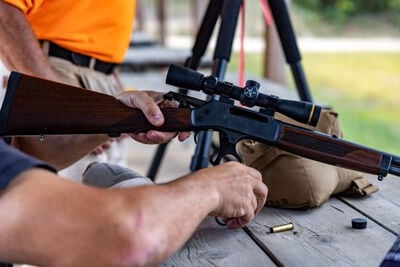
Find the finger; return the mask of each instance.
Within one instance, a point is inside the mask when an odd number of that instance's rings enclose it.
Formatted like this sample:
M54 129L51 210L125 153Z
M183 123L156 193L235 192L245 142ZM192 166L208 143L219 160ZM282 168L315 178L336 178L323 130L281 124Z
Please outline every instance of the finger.
M257 207L255 213L256 214L258 214L264 206L266 202L268 193L268 187L263 183L256 183L258 184L254 187L253 191L256 197L257 201Z
M148 131L146 134L147 139L152 141L156 143L164 143L169 141L175 137L176 135L176 133L172 132L162 132L156 131L150 130L152 131Z
M130 134L131 137L137 141L146 144L158 144L165 143L169 141L176 136L176 133L164 132L154 131L152 130L145 133Z
M154 141L150 140L146 137L146 133L138 133L136 134L130 134L131 137L135 140L141 143L146 144L157 144Z
M108 142L107 142L101 145L101 148L105 150L110 148L111 146L112 141Z
M237 221L238 221L238 224L242 227L243 227L251 221L254 217L254 213L252 212L250 213L249 213L243 216L239 217Z
M256 179L257 180L261 181L262 179L262 174L257 170L251 167L245 166L247 167L247 171L251 177Z
M241 228L241 226L238 221L238 218L230 218L226 221L226 225L228 229L236 229Z
M103 153L103 150L101 146L100 146L96 147L96 148L92 150L91 154L94 155L98 155Z
M143 94L139 99L137 99L136 103L136 107L140 109L144 114L149 121L152 124L157 126L162 125L164 121L164 117L159 107L155 101L148 95L144 93Z
M245 225L251 221L254 217L255 216L251 213L250 213L243 216L235 218L232 218L226 222L228 230L229 229L236 229L244 227Z
M179 102L175 101L167 100L163 100L161 104L160 102L159 106L162 108L178 108L179 106Z
M253 194L251 202L252 207L254 212L256 213L258 209L258 201L256 195Z
M126 105L133 108L137 108L141 110L151 124L158 126L164 123L164 118L162 113L159 107L154 99L148 94L144 92L134 91L136 92L125 92L116 98ZM157 99L158 94L153 96Z
M231 217L222 217L222 219L223 223L227 224L228 221L235 218Z
M163 105L163 103L168 102L177 102L175 101L171 101L164 99L164 93L153 91L147 90L141 91L144 92L150 96L157 104Z
M126 134L120 134L122 135L118 137L113 139L114 140L117 142L120 142L130 135Z
M191 133L189 132L179 132L178 135L178 140L181 142L185 141L186 139L190 137Z
M265 200L263 199L257 198L257 209L256 207L254 214L255 212L255 215L259 214L262 209L263 208L265 204Z

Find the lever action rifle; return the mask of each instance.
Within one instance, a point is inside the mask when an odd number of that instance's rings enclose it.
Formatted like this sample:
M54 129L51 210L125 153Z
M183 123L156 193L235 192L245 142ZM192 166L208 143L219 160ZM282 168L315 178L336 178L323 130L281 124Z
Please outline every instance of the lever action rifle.
M367 173L376 174L381 181L388 173L400 176L400 157L396 156L343 140L337 137L285 123L275 119L273 115L275 110L295 120L315 126L318 121L321 107L307 102L281 99L275 96L259 93L259 83L248 80L244 89L227 82L223 82L212 76L205 76L192 70L171 64L168 72L166 82L171 85L199 91L216 96L207 101L172 92L166 93L165 98L179 101L181 105L177 108L162 109L166 123L158 127L151 125L141 111L127 107L112 96L30 76L15 72L11 73L6 94L0 115L0 136L82 134L107 134L111 136L117 136L122 133L130 133L145 132L152 129L163 131L200 131L212 129L219 132L220 142L220 151L215 163L219 163L224 155L230 154L241 160L235 149L236 143L243 139L250 139L265 143L307 158L334 165ZM234 99L240 102L243 106L235 105ZM259 112L248 107L260 107Z

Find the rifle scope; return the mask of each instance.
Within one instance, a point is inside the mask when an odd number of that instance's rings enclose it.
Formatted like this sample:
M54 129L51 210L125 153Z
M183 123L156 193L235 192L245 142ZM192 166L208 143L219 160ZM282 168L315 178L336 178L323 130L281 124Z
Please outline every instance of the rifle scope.
M238 101L243 105L250 107L257 106L262 108L271 109L289 117L297 121L311 125L316 127L321 111L321 107L309 102L281 99L276 96L259 93L260 84L257 82L252 80L248 80L245 87L239 87L232 84L233 83L219 81L216 77L204 75L191 69L172 64L169 68L166 79L166 83L170 85L192 90L202 91L207 94L210 95L216 94L225 96Z

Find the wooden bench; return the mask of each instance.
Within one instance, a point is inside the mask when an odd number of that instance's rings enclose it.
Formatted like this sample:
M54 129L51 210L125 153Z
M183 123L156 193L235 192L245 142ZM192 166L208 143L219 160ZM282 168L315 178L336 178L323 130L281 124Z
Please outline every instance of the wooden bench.
M126 72L137 72L161 70L167 67L171 64L185 65L184 64L187 58L192 55L191 49L186 49L170 48L163 45L159 44L145 33L139 32L134 32L130 42L130 46L125 55L124 61L121 65L121 71ZM212 59L210 55L205 55L202 60L200 67L211 67L212 63Z
M381 182L376 181L376 177L369 176L372 182L380 187L379 192L365 199L333 198L321 207L305 211L300 211L270 208L264 208L245 230L230 230L218 225L211 217L204 221L186 245L161 266L317 266L378 266L394 242L400 230L400 179L390 176ZM276 225L283 224L290 222L294 224L294 230L278 233L270 233L268 228ZM357 217L367 218L367 229L352 229L351 220Z
M164 46L160 45L144 45L142 46L136 46L128 49L127 53L125 54L125 58L121 66L121 71L126 72L140 72L152 70L159 70L167 67L171 64L183 65L188 57L192 54L190 50L168 48ZM201 67L210 67L212 63L210 56L205 56L202 62Z

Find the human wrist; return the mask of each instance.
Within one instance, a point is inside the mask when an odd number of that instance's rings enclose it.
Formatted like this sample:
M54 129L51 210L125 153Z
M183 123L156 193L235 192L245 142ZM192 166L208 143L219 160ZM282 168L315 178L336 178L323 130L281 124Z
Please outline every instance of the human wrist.
M189 177L193 184L190 185L190 188L198 190L202 202L207 205L208 210L208 214L214 212L219 206L221 195L218 189L218 185L213 178L206 171L206 169L204 169L194 173Z

